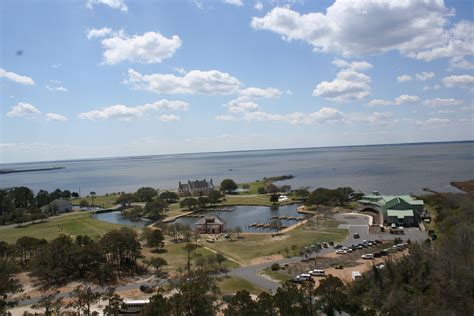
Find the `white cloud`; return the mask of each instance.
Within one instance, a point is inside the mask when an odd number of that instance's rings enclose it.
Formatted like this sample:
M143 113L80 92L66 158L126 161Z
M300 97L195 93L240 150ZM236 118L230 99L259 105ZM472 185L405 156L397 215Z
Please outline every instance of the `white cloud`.
M97 29L93 28L87 30L87 38L89 39L105 37L112 34L113 32L111 28L103 27L105 28Z
M230 4L236 6L243 6L243 0L223 0L224 3Z
M435 77L435 73L433 72L424 72L420 73L417 73L415 76L416 79L420 81L425 81L431 79Z
M55 86L46 85L46 88L51 91L56 91L65 92L69 90L62 86L61 85Z
M302 14L287 7L277 7L262 17L254 17L251 22L251 27L258 30L269 30L282 36L286 41L299 40L304 41L313 46L314 51L318 51L341 54L347 56L358 56L396 51L408 57L425 60L473 55L473 37L472 22L461 21L448 30L448 18L454 15L454 11L447 8L442 0L430 0L422 1L416 0L394 1L389 0L365 1L336 0L324 13L316 12Z
M279 90L275 88L267 88L263 89L254 87L250 87L239 91L239 99L242 100L252 100L262 98L277 98L281 96L282 92Z
M457 56L452 58L451 57L449 64L452 68L457 68L461 69L468 70L474 69L474 63L465 59L463 56Z
M433 99L426 100L422 103L425 105L430 107L449 106L454 106L463 104L463 100L460 100L452 98L435 98Z
M336 79L330 82L326 81L320 82L313 91L313 96L320 96L333 101L344 101L361 99L367 97L370 93L370 86L371 78L367 75L356 71L349 68L349 69L342 70L337 74Z
M351 124L362 124L385 125L390 123L394 123L397 121L392 119L393 114L389 112L374 112L372 113L350 113L345 115L344 122Z
M182 119L180 117L173 114L164 114L159 117L159 120L163 122L167 122L178 121Z
M182 101L169 101L164 99L156 102L134 107L130 107L125 105L114 105L106 107L101 109L84 112L79 114L79 118L84 119L88 119L92 120L99 119L112 119L129 120L135 118L141 117L147 113L151 111L170 110L179 110L183 111L187 110L188 104ZM164 119L170 119L170 116L165 116Z
M206 71L194 70L189 72L182 76L176 76L172 74L158 74L144 75L132 69L128 69L128 79L124 82L131 85L133 89L150 91L157 93L180 94L197 94L222 95L235 93L239 88L240 84L239 80L229 74L214 70Z
M269 122L273 121L284 122L292 124L303 124L307 125L316 123L320 124L330 122L340 121L343 117L343 113L334 108L324 107L318 111L310 113L306 113L296 112L285 114L273 114L259 111L257 112L250 112L244 113L243 118L248 121L254 121Z
M1 68L0 69L0 78L5 78L11 81L22 84L27 85L33 85L35 84L32 78L25 76L19 75L13 72L9 72Z
M400 83L407 82L412 80L412 76L404 74L404 75L399 76L397 77L397 81Z
M442 80L443 84L447 87L449 87L468 88L472 90L474 85L474 76L468 75L455 75L451 76L445 77Z
M236 117L229 115L219 115L215 117L216 120L221 121L236 121L237 119Z
M369 107L370 106L380 106L395 105L399 105L407 103L415 103L420 101L420 99L418 96L406 95L400 95L392 101L392 100L375 99L368 102Z
M425 50L410 54L409 56L418 59L428 61L443 58L451 58L450 62L456 64L459 60L465 56L474 55L474 24L469 21L460 21L459 23L455 24L453 28L443 31L434 47Z
M158 32L147 32L142 35L137 35L129 36L122 31L106 35L111 35L101 41L101 43L104 49L103 55L104 63L110 65L114 65L124 61L149 64L150 63L160 63L164 59L172 57L176 51L182 44L181 40L178 35L174 35L170 38L166 38ZM108 28L101 33L108 33ZM97 32L96 32L94 37L98 37ZM89 32L87 38L91 38Z
M259 110L259 106L256 103L249 101L232 100L224 106L230 111L228 112L237 113L255 111Z
M123 12L127 12L128 11L128 7L125 2L124 0L86 0L86 6L91 9L92 9L94 5L101 4L102 4L114 9L118 9Z
M16 105L12 107L12 108L7 114L7 116L12 117L32 117L36 115L41 113L36 107L28 103L23 103L21 102Z
M419 120L415 121L415 124L420 126L427 127L443 125L450 123L450 120L445 118L439 118L433 117L435 118L431 118L424 120Z
M52 113L47 113L46 116L48 121L53 121L64 122L69 120L64 116L58 114Z
M263 9L263 5L262 2L258 1L257 1L254 6L255 9L260 11L261 10Z
M62 67L62 64L55 64L51 65L51 68L57 68Z
M332 65L333 64L340 68L348 68L356 71L360 71L367 70L372 68L372 64L369 63L364 61L358 61L352 62L350 63L342 59L337 58L332 61Z
M425 85L422 89L422 91L424 91L437 90L441 88L442 87L438 84L434 85Z

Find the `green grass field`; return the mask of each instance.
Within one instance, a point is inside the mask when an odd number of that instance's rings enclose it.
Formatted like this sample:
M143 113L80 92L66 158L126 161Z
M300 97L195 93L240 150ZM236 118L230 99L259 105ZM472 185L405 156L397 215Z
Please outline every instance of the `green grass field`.
M264 291L264 290L241 278L237 277L223 277L218 279L217 284L221 292L221 294L226 295L233 294L239 290L247 290L251 294L257 295Z
M296 245L298 249L313 244L325 241L340 241L347 237L349 231L342 229L337 229L338 222L331 220L314 220L283 235L278 237L273 237L267 234L241 234L241 239L233 238L233 241L226 240L207 244L205 245L212 249L221 252L225 255L238 261L244 263L250 263L251 260L259 257L280 254L285 256L286 252L285 248L289 248L289 254L293 255L292 245Z
M39 238L43 238L47 240L51 240L62 234L66 234L74 236L81 235L87 235L93 238L97 238L107 232L123 227L122 225L114 224L101 221L91 218L89 212L83 212L79 213L73 213L46 220L45 222L19 228L13 227L4 228L0 229L0 239L13 244L19 237L28 236Z
M105 208L109 207L116 204L116 199L120 196L118 195L114 195L110 194L108 195L98 196L94 197L94 204L95 206L99 206ZM71 199L72 204L75 205L79 205L81 201L82 200L86 200L91 206L92 204L92 199L89 195L89 197L85 197L73 199Z

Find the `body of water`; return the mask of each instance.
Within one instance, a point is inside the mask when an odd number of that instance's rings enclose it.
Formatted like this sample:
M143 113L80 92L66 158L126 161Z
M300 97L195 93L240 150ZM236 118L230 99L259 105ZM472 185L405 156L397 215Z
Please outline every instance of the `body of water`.
M218 216L224 223L226 229L234 229L237 227L241 227L242 231L247 232L269 232L269 230L256 229L248 226L253 223L261 223L263 224L271 222L271 218L275 216L281 216L304 217L304 215L297 212L298 203L292 205L288 205L276 207L254 206L237 206L230 208L234 211L213 211L199 212L200 215L209 216ZM172 223L180 223L188 225L192 229L194 228L194 224L202 218L190 217L180 217ZM280 221L281 225L289 226L294 224L297 222L293 220L288 221L283 219Z
M139 221L131 221L131 220L124 217L122 215L120 211L115 211L111 212L101 213L93 215L95 219L111 223L124 225L133 227L137 227L142 228L150 224L152 221L144 219L142 219Z
M238 182L249 182L265 177L292 174L296 178L283 182L295 188L305 186L313 188L321 187L334 188L340 186L348 186L367 193L376 190L383 194L422 193L423 186L442 191L457 191L448 184L455 180L466 180L474 178L474 142L458 142L456 143L440 143L320 148L251 151L148 156L16 164L1 164L0 169L29 169L59 167L63 169L45 171L4 174L0 175L0 187L27 186L37 192L40 188L51 191L57 188L78 191L85 196L92 191L102 194L122 191L131 192L142 186L149 186L162 189L177 189L179 181L202 179L213 179L215 184L226 178L231 178Z

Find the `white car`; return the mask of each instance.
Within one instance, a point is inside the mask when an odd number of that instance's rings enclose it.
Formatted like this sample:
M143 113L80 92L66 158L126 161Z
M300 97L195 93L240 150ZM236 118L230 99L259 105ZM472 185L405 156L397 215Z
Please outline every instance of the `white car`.
M337 250L336 253L337 254L347 254L347 251L345 250L339 249L341 250Z
M325 276L325 272L324 270L320 270L316 269L316 270L309 271L309 274L313 276Z
M374 259L374 255L372 254L364 254L366 255L362 255L362 259Z

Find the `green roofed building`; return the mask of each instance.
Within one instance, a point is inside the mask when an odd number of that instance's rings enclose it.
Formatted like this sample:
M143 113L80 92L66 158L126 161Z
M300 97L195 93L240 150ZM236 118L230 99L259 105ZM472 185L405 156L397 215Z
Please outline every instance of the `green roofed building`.
M397 196L391 195L381 195L376 191L369 195L364 195L359 201L362 209L368 209L376 211L383 216L384 224L390 225L394 223L398 225L409 226L415 226L417 222L417 217L420 215L424 208L424 201L416 199L408 195L401 195Z

